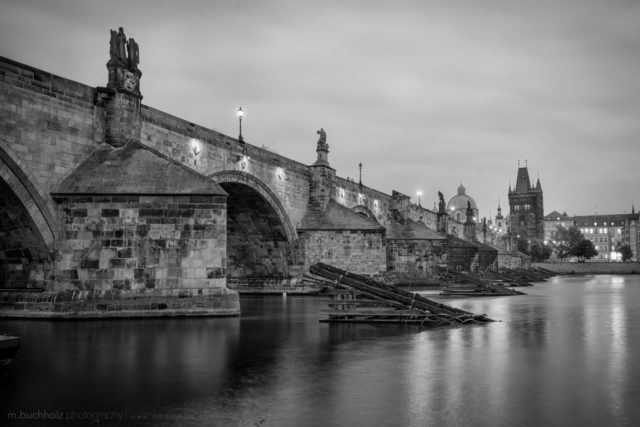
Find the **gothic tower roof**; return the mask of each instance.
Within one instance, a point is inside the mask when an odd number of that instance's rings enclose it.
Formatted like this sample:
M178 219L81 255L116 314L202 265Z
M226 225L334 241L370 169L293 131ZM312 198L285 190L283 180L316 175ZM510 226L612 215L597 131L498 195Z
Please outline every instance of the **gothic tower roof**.
M515 192L519 193L524 192L530 191L532 189L529 177L528 169L525 165L525 167L520 167L518 170L517 180L516 185Z

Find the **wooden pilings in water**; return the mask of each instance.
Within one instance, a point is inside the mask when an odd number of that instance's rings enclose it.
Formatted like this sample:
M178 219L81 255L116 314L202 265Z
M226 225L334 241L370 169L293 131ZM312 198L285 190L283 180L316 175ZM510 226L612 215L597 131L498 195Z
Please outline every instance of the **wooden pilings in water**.
M452 283L446 286L439 295L444 297L491 296L525 295L524 293L508 288L506 283L498 284L494 281L493 282L485 278L477 277L468 273L461 273L440 267L438 268L442 280L450 280Z
M310 273L321 278L333 281L337 289L334 294L334 299L329 303L328 318L321 321L330 322L362 322L409 323L435 326L474 323L483 323L493 321L485 315L478 315L428 299L419 294L414 294L399 288L376 281L365 276L358 275L323 263L318 263L310 267Z
M480 273L482 277L491 280L501 281L504 286L520 287L533 286L532 284L518 276L509 273L509 271L497 272L498 271L487 270Z

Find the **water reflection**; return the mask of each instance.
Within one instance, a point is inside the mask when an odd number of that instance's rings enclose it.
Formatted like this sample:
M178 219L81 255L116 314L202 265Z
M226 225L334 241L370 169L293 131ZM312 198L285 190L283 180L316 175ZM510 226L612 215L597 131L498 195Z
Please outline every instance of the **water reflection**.
M640 422L640 410L636 404L640 381L640 279L636 276L586 276L555 279L526 289L527 296L448 300L452 304L469 311L487 314L501 322L469 327L425 329L416 326L319 324L321 300L310 298L241 298L243 317L223 319L164 319L133 321L60 322L36 321L3 321L2 328L23 336L24 344L11 370L0 372L0 416L14 410L125 410L132 425L411 425L628 425Z

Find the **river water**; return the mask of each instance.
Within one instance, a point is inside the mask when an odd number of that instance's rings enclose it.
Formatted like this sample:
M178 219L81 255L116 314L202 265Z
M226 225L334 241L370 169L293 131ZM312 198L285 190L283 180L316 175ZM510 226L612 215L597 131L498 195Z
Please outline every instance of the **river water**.
M465 310L487 314L500 322L476 326L430 329L411 326L319 323L322 299L309 297L241 297L242 313L240 318L83 321L2 321L0 329L22 336L24 343L11 367L0 372L0 425L75 425L354 426L591 426L640 425L640 276L604 276L558 277L524 290L527 296L456 299L446 301Z

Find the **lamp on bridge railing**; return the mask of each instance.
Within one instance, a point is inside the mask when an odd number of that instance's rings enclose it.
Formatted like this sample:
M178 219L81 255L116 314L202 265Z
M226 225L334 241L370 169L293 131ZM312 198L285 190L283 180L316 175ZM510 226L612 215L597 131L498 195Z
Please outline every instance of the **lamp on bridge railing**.
M237 111L237 115L239 119L239 137L238 139L242 147L242 151L243 157L245 154L245 146L244 141L242 135L242 119L244 115L244 112L241 106Z
M244 110L243 112L242 107L239 107L238 112L237 110L237 115L239 119L239 140L242 144L243 141L242 132L242 119L244 115Z

